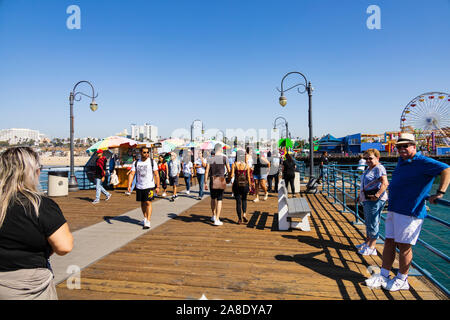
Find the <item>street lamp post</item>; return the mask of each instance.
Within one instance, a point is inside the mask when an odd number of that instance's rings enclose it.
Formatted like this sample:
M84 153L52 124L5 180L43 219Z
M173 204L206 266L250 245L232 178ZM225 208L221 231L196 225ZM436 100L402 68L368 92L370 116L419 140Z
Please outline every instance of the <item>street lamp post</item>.
M97 110L98 106L94 99L99 95L95 93L94 86L88 81L80 81L75 85L73 89L70 93L69 99L70 105L70 175L69 179L68 184L69 191L78 191L79 189L77 180L75 175L74 166L74 122L73 109L74 101L81 101L81 95L85 96L92 99L90 106L90 108L93 112ZM89 84L92 90L92 96L86 94L82 92L76 92L76 87L82 83L86 83Z
M280 116L278 117L274 120L273 129L276 129L276 121L279 119L283 119L285 122L286 138L290 138L289 137L288 122L287 121L284 117Z
M281 93L279 100L280 105L283 107L287 104L287 100L285 96L284 97L284 92L288 91L296 87L303 86L304 90L297 89L298 93L303 93L307 92L309 98L308 103L309 107L308 110L309 118L308 116L309 132L309 136L310 152L309 159L310 165L309 169L310 181L313 177L313 172L314 160L313 155L314 151L313 140L313 134L312 111L312 94L313 88L310 81L309 83L306 78L302 73L293 71L295 72L290 72L285 75L282 79L281 84L281 90L277 90ZM305 83L299 83L287 89L283 89L283 83L286 78L291 74L295 74L300 75L303 79Z
M219 132L222 133L222 142L226 143L225 141L226 137L224 131L219 129L216 133L216 140L218 140L217 137L217 135Z
M203 121L202 121L198 119L194 120L191 124L191 142L193 142L194 141L193 136L194 123L197 121L200 121L202 124L202 135L204 134L204 130Z

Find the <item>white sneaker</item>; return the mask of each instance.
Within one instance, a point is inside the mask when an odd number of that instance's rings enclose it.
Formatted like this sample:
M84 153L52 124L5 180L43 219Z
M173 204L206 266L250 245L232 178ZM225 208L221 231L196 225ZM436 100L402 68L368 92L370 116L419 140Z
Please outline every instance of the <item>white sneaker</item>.
M397 277L394 277L394 278L390 280L384 289L391 291L405 290L409 290L409 284L407 279L403 280Z
M219 226L223 225L223 223L218 219L214 221L214 225Z
M259 202L259 197L258 197L254 199L253 202Z
M151 225L150 221L149 221L145 219L143 229L148 229L152 226Z
M109 194L105 200L106 201L107 201L111 198L112 194Z
M373 248L373 249L367 246L363 246L358 252L360 254L366 256L372 255L376 256L378 255L377 252L376 248Z
M125 192L125 195L130 196L132 194L129 192Z
M379 274L374 274L372 277L365 280L366 285L371 289L377 289L381 287L386 288L387 285L390 280L390 278L389 277L385 277L378 273Z
M166 193L165 192L161 195L164 197L166 197Z
M266 193L263 199L265 202L268 198L268 193Z
M213 222L215 222L215 216L212 216L210 220Z
M93 204L97 204L101 201L97 199L96 199L91 203Z
M189 189L187 192L186 190L186 194L189 195L190 193Z

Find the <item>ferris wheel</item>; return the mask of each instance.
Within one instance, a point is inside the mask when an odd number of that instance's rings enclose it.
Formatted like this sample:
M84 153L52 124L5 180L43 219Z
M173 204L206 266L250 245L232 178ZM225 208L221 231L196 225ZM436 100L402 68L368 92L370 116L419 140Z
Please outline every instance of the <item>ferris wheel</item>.
M450 145L450 96L448 93L438 92L428 92L414 98L407 104L402 113L400 120L400 130L403 132L410 132L422 137L427 136L434 135L439 144Z

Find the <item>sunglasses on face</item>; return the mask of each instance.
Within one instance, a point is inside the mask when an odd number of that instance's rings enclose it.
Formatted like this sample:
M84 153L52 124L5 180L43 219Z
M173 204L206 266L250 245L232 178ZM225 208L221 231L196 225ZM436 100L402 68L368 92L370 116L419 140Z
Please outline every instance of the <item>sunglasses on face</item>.
M365 157L364 159L367 161L368 160L372 161L374 158L375 157Z
M140 152L143 154L149 154L149 152Z
M398 150L402 149L406 149L411 145L407 144L404 144L400 145L396 145L396 147Z

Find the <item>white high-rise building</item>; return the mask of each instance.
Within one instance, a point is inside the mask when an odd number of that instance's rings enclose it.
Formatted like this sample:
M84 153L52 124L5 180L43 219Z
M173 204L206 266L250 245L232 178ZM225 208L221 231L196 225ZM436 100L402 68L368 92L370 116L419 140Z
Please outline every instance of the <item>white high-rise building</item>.
M131 124L131 139L140 140L149 140L154 142L157 141L158 129L156 126L146 123L145 125L141 125Z
M40 141L41 136L39 132L40 131L35 130L18 128L12 128L10 129L4 129L0 130L0 141L7 141L11 144L16 144L22 142L34 140L36 144L37 143L41 142Z

